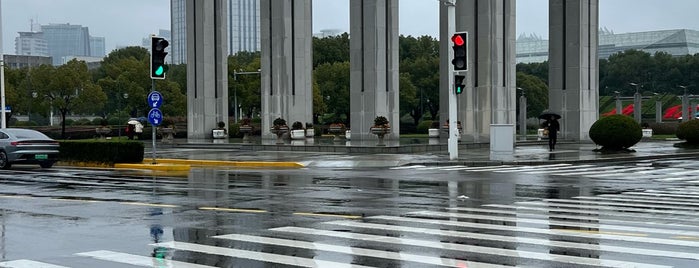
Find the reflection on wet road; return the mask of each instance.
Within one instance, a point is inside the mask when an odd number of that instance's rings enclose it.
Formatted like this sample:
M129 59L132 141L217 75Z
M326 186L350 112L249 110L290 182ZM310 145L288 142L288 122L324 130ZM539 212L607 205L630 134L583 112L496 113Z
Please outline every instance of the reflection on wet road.
M24 168L0 173L0 267L369 267L699 267L699 171L699 161L652 160L635 163L475 167L458 166L438 167L410 166L394 168L270 170L195 169L182 176L154 175L130 170L42 169Z

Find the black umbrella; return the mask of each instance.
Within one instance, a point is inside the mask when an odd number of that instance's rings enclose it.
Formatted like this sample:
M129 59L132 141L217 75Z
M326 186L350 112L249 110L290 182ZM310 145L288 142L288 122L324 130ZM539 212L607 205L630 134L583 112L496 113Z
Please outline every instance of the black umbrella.
M553 116L556 119L560 119L561 117L561 115L547 110L540 114L538 118L541 119L549 119Z

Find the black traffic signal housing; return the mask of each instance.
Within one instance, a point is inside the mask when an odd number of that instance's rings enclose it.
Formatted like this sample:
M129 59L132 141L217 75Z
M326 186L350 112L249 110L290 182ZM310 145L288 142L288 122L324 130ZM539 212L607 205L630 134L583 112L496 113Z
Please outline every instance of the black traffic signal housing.
M151 79L164 79L168 68L165 61L166 55L169 53L164 50L168 47L169 43L165 38L153 36L151 38L151 70L150 75Z
M453 53L454 53L452 61L453 66L455 71L463 71L467 70L468 63L467 54L467 44L468 36L467 32L458 32L453 35L451 39L453 46Z
M465 76L461 75L455 75L454 78L454 86L455 94L460 94L464 91L465 87L464 80L465 80Z

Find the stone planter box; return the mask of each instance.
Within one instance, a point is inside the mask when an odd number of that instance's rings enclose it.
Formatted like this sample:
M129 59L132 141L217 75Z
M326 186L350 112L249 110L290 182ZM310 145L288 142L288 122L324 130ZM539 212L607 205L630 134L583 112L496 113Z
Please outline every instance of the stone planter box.
M290 134L290 138L293 140L301 140L305 139L306 135L305 134L305 130L301 129L296 129L298 130L291 130Z
M429 129L428 130L428 137L431 138L439 138L439 129L435 128L431 128Z

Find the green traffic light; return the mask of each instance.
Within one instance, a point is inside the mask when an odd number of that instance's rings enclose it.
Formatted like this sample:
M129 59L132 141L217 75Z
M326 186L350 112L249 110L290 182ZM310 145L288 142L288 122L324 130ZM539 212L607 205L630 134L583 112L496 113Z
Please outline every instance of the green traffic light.
M456 94L461 94L463 90L464 89L460 86L457 86L456 89Z
M163 75L165 70L164 70L163 66L158 66L158 67L155 72L155 74L159 76Z

